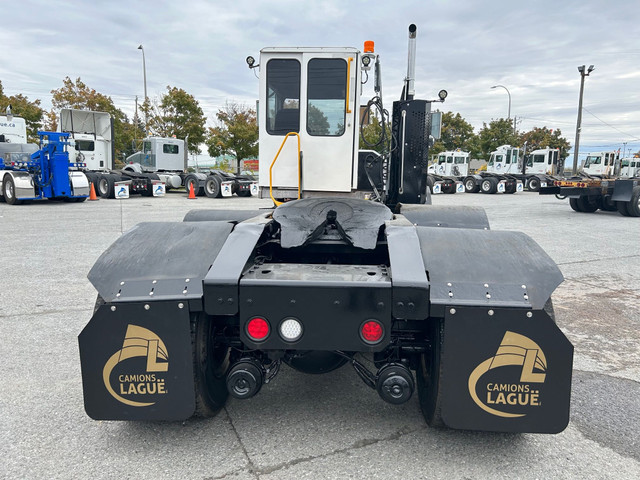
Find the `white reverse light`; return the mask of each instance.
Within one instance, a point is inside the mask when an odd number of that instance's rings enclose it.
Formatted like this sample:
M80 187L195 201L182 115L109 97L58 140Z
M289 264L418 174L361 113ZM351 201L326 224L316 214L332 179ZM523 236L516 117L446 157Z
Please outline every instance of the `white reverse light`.
M279 331L281 336L285 341L292 342L297 341L302 335L303 331L301 323L297 319L291 318L286 318L280 325Z

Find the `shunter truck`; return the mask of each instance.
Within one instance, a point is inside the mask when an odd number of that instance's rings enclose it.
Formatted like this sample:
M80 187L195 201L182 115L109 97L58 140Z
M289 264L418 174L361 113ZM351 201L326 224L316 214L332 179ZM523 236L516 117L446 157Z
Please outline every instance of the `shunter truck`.
M464 185L461 180L469 174L469 168L470 156L469 152L464 152L459 149L455 151L446 151L439 154L436 162L428 167L428 176L427 181L432 194L445 193L456 193L465 191Z
M93 316L79 336L85 410L95 420L182 420L193 415L212 416L222 409L230 396L242 401L277 383L277 372L286 366L310 374L321 374L350 363L356 375L390 405L404 404L416 393L427 423L459 429L516 432L560 432L568 424L573 347L556 324L550 296L564 278L555 263L531 238L519 232L491 231L483 209L432 206L426 183L431 105L447 97L443 90L434 101L415 98L416 25L409 26L409 64L402 94L391 108L393 147L388 137L380 163L358 152L359 110L362 83L370 69L377 111L382 113L380 58L369 41L362 52L355 48L264 48L258 61L248 56L249 67L259 68L260 188L275 202L272 210L195 210L181 222L142 223L129 230L104 252L88 274L98 293Z

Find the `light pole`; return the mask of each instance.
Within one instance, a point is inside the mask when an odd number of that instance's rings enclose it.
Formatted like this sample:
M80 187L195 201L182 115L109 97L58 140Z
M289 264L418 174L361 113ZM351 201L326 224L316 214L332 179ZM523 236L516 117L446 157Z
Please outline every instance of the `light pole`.
M594 65L590 65L588 69L585 73L586 66L582 64L582 66L577 67L579 72L581 76L581 81L579 99L578 113L577 122L575 143L574 150L574 157L572 174L577 176L579 148L579 144L581 127L582 110L583 94L585 78L587 76L595 69Z
M508 96L508 118L510 121L511 102L511 96L509 91L505 86L501 85L495 85L490 88L493 89L494 89L498 87L504 88L507 92Z
M148 137L148 100L147 91L146 70L146 66L144 49L142 45L139 45L138 48L142 51L143 65L144 90L145 100L145 132Z

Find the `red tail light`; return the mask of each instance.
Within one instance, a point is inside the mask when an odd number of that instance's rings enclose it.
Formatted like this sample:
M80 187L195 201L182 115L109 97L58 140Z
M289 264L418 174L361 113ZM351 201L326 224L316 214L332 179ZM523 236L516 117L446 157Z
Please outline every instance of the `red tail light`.
M265 340L268 336L270 332L270 328L269 324L265 318L259 317L254 317L248 322L247 327L247 334L251 340L256 341L261 341Z
M379 322L375 320L369 320L362 324L361 331L361 336L364 341L369 344L375 344L380 342L384 334L383 326Z

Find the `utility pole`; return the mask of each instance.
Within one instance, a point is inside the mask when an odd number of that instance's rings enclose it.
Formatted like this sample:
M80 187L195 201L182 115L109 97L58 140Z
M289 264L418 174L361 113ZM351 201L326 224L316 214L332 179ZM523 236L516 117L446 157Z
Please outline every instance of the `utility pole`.
M578 115L577 120L576 135L574 147L574 157L572 174L577 175L578 166L579 146L580 136L581 130L582 108L583 96L585 77L589 75L594 69L594 65L590 65L588 69L585 73L585 65L583 65L578 67L581 77L581 81L579 98Z
M146 66L144 49L142 45L138 45L138 49L142 51L143 67L144 90L145 100L145 133L147 137L149 135L148 122L148 109L149 107L148 102L147 89L146 70Z

